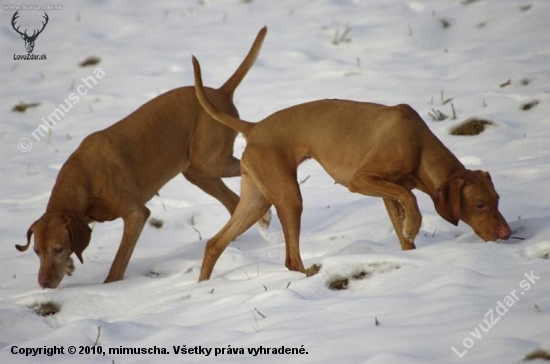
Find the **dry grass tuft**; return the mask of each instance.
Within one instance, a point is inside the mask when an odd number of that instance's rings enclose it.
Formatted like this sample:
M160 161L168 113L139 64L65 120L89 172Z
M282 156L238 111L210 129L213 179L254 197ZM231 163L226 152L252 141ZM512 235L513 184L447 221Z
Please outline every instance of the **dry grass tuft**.
M41 104L37 102L33 103L26 103L20 102L20 103L16 105L12 108L12 112L16 112L23 113L27 111L27 109L37 107Z

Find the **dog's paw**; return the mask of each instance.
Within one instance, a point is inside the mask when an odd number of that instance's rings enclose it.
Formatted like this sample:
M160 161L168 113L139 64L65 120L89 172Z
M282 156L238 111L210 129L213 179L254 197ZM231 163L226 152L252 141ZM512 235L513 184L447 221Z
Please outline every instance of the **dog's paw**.
M412 214L412 216L407 216L404 221L403 228L403 237L407 240L413 242L415 238L419 233L422 221L422 216L419 214Z
M272 213L271 215L271 210L268 210L268 211L263 217L258 220L258 224L261 229L265 229L269 228L271 221Z
M69 276L71 276L75 269L75 267L73 259L70 256L69 259L65 268L65 274Z

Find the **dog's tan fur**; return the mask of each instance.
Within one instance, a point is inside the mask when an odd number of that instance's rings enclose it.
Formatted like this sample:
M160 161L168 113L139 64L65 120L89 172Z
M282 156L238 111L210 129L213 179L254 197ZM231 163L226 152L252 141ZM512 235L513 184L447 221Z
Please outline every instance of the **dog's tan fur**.
M415 249L414 240L419 231L422 218L412 189L416 188L429 195L434 202L437 212L445 219L455 225L462 219L484 240L508 239L512 231L498 210L499 197L487 172L467 170L458 160L435 136L416 112L409 105L387 106L371 103L342 100L326 100L310 102L281 110L256 123L250 123L228 114L211 103L202 85L200 66L194 57L196 95L204 108L213 118L243 134L248 142L241 160L241 199L232 217L222 230L207 243L199 280L209 279L216 261L229 243L246 230L274 204L283 228L286 246L286 267L291 270L305 272L299 250L300 217L302 210L302 200L296 176L297 166L306 159L314 157L339 184L347 187L350 191L383 198L389 215L403 250Z
M122 217L124 224L123 237L105 282L112 282L122 279L139 236L150 213L144 204L153 197L166 182L181 173L191 182L220 201L230 213L234 213L239 197L222 182L221 178L240 175L240 161L233 157L233 145L237 132L213 120L203 109L197 100L193 85L172 90L151 100L125 118L109 127L86 137L60 170L44 215L31 225L27 233L27 244L15 246L21 251L28 249L33 232L35 237L34 249L40 259L39 284L45 288L56 288L62 279L70 262L70 255L74 252L82 263L82 253L89 243L91 231L87 224L94 221L109 221ZM234 91L255 62L267 31L265 26L258 34L246 58L224 85L218 89L205 89L208 96L219 109L235 117L239 115L232 101Z

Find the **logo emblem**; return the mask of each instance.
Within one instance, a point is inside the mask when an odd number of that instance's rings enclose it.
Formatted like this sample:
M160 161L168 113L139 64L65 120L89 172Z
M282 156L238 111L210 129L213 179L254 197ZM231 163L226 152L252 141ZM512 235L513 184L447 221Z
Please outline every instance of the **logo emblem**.
M34 48L35 42L37 38L45 28L48 22L49 18L47 14L44 15L45 22L42 22L42 29L39 30L37 29L34 30L32 35L30 37L27 33L27 29L22 33L19 29L18 25L16 29L16 20L19 16L17 10L12 19L11 23L13 28L17 33L21 35L21 37L25 42L25 47L28 54L32 53Z

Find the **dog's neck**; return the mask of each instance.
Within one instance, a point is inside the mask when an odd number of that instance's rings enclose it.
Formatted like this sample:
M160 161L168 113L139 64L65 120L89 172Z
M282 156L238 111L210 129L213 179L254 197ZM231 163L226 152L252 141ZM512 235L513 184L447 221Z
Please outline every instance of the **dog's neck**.
M451 176L465 169L464 165L442 144L439 144L437 149L430 153L426 153L423 157L424 161L420 164L424 167L418 171L418 177L424 188L419 188L433 199L441 187L449 180Z
M87 196L86 189L76 180L63 178L59 179L54 186L46 209L46 213L51 212L64 212L71 213L81 218L84 218L87 208Z

